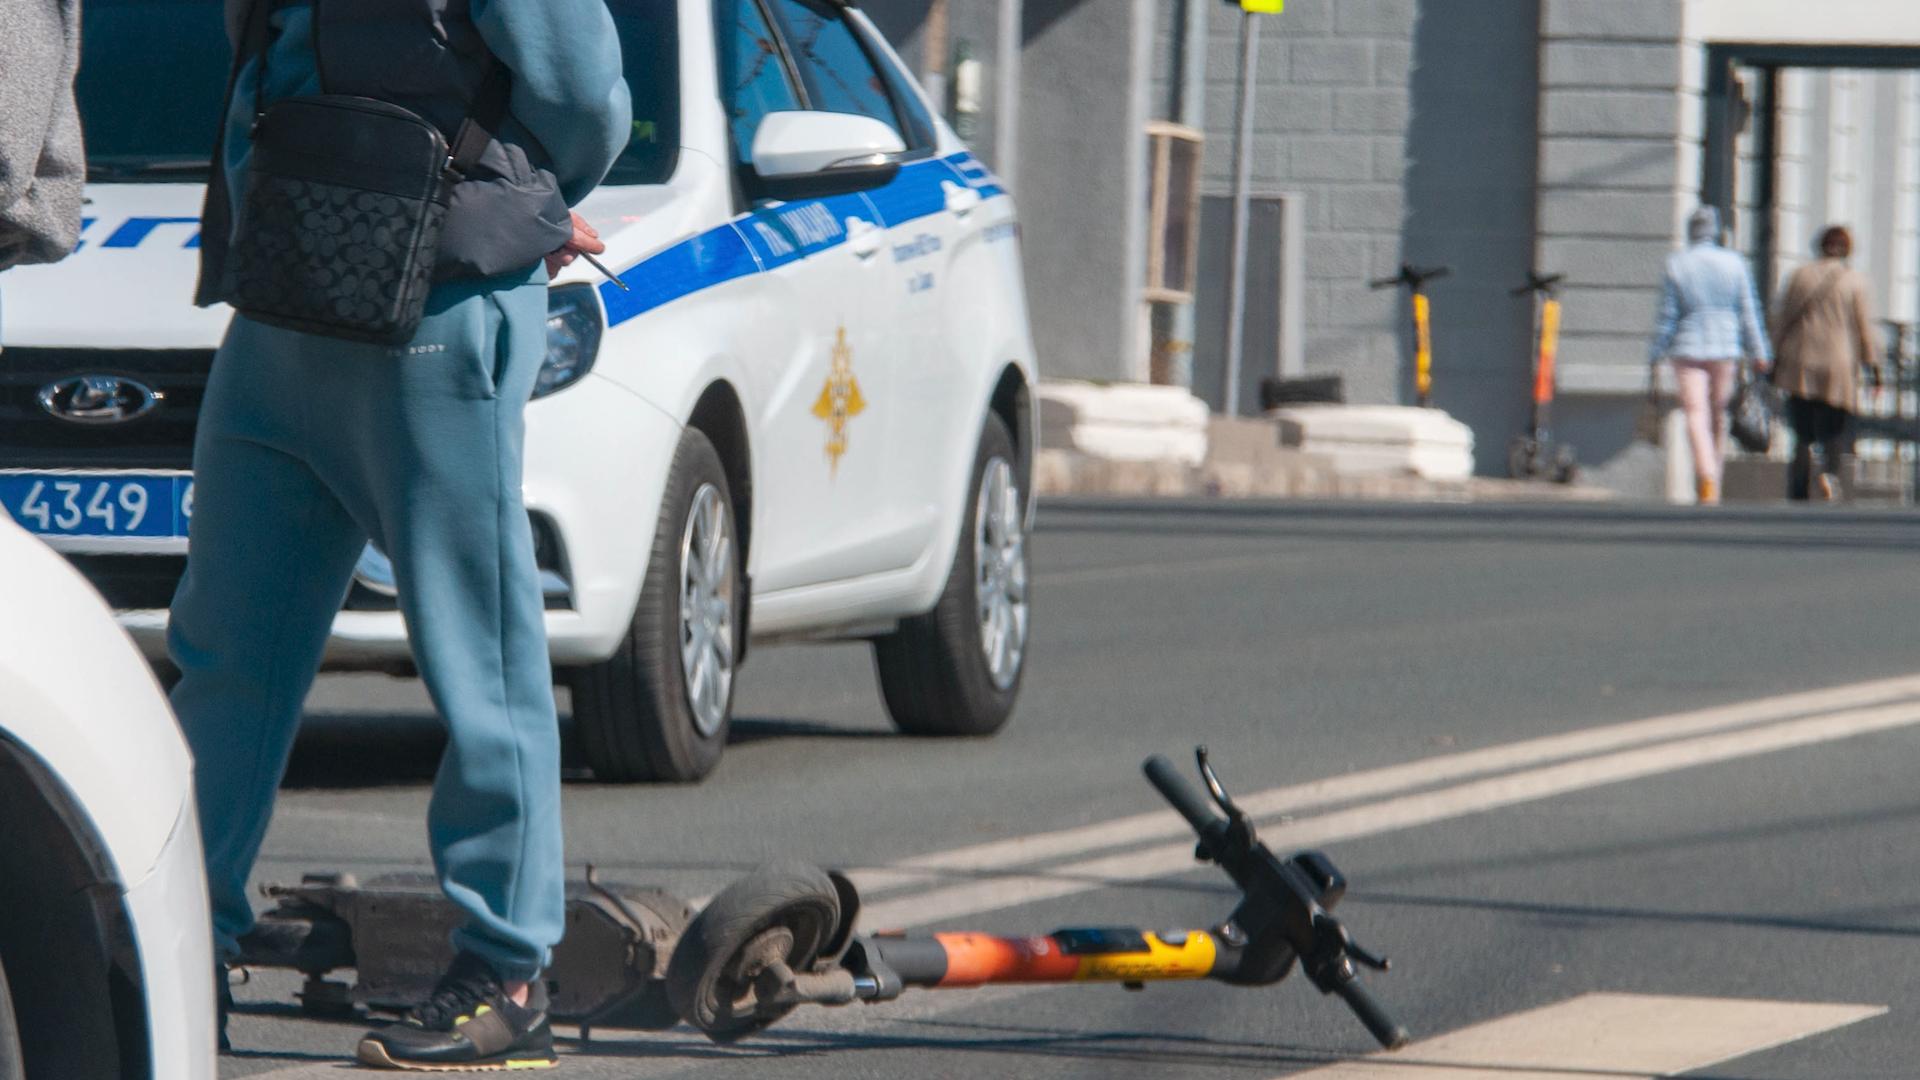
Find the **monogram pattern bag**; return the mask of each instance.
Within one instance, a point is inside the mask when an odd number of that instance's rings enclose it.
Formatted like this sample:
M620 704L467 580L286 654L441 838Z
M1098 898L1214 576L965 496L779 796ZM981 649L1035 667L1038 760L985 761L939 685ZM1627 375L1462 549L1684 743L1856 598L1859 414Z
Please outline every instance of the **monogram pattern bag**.
M252 151L229 256L231 305L252 320L284 328L360 342L400 344L411 340L421 323L452 187L480 157L505 106L507 79L504 69L490 59L487 74L451 149L438 127L406 108L372 98L324 94L282 99L257 114L252 135ZM248 25L248 39L264 70L267 0L257 0Z

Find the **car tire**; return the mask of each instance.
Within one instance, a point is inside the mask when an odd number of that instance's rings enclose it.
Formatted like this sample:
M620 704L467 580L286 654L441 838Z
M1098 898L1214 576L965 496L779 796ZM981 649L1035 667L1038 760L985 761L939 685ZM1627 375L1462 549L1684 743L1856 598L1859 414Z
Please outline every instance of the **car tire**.
M914 735L983 736L997 732L1010 717L1024 672L1029 637L1028 568L1025 495L1020 489L1020 472L1011 434L998 416L987 417L974 461L959 540L945 587L933 611L903 620L894 632L874 640L875 665L885 705L898 731Z
M24 1080L23 1052L19 1041L17 1019L13 1010L4 965L0 965L0 1080Z
M690 782L706 777L718 763L728 735L734 673L740 653L742 570L731 491L719 455L703 432L689 427L682 435L669 472L642 590L626 637L609 660L577 670L572 677L573 715L583 758L600 780Z

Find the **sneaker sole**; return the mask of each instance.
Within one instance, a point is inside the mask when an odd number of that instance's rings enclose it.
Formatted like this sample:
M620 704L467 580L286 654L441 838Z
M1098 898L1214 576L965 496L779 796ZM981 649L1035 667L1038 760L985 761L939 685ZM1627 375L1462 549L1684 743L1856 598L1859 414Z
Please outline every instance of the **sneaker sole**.
M465 1072L535 1070L554 1068L558 1065L558 1057L548 1057L513 1059L498 1059L480 1062L439 1064L435 1063L407 1062L392 1058L381 1043L367 1039L358 1046L356 1054L358 1062L371 1067L393 1070L431 1072Z

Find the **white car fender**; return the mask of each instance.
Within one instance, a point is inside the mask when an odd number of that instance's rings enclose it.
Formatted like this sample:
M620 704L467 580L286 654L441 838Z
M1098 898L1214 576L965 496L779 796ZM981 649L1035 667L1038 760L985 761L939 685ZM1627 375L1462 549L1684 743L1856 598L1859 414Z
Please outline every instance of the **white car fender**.
M183 737L151 670L98 594L65 559L0 515L0 566L8 567L0 607L33 613L30 618L0 618L0 731L41 760L87 811L125 886L137 886L152 870L176 824L191 789L193 764Z

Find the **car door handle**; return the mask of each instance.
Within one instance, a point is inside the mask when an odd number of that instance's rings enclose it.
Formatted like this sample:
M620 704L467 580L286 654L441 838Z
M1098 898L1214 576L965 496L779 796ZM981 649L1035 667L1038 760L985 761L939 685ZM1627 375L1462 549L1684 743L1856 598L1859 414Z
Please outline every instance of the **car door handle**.
M884 230L872 223L855 217L848 217L845 222L849 248L855 256L863 260L871 258L882 248L884 241Z
M942 186L945 196L945 208L960 218L966 218L983 200L978 190L970 187L964 187L949 181L943 181Z

